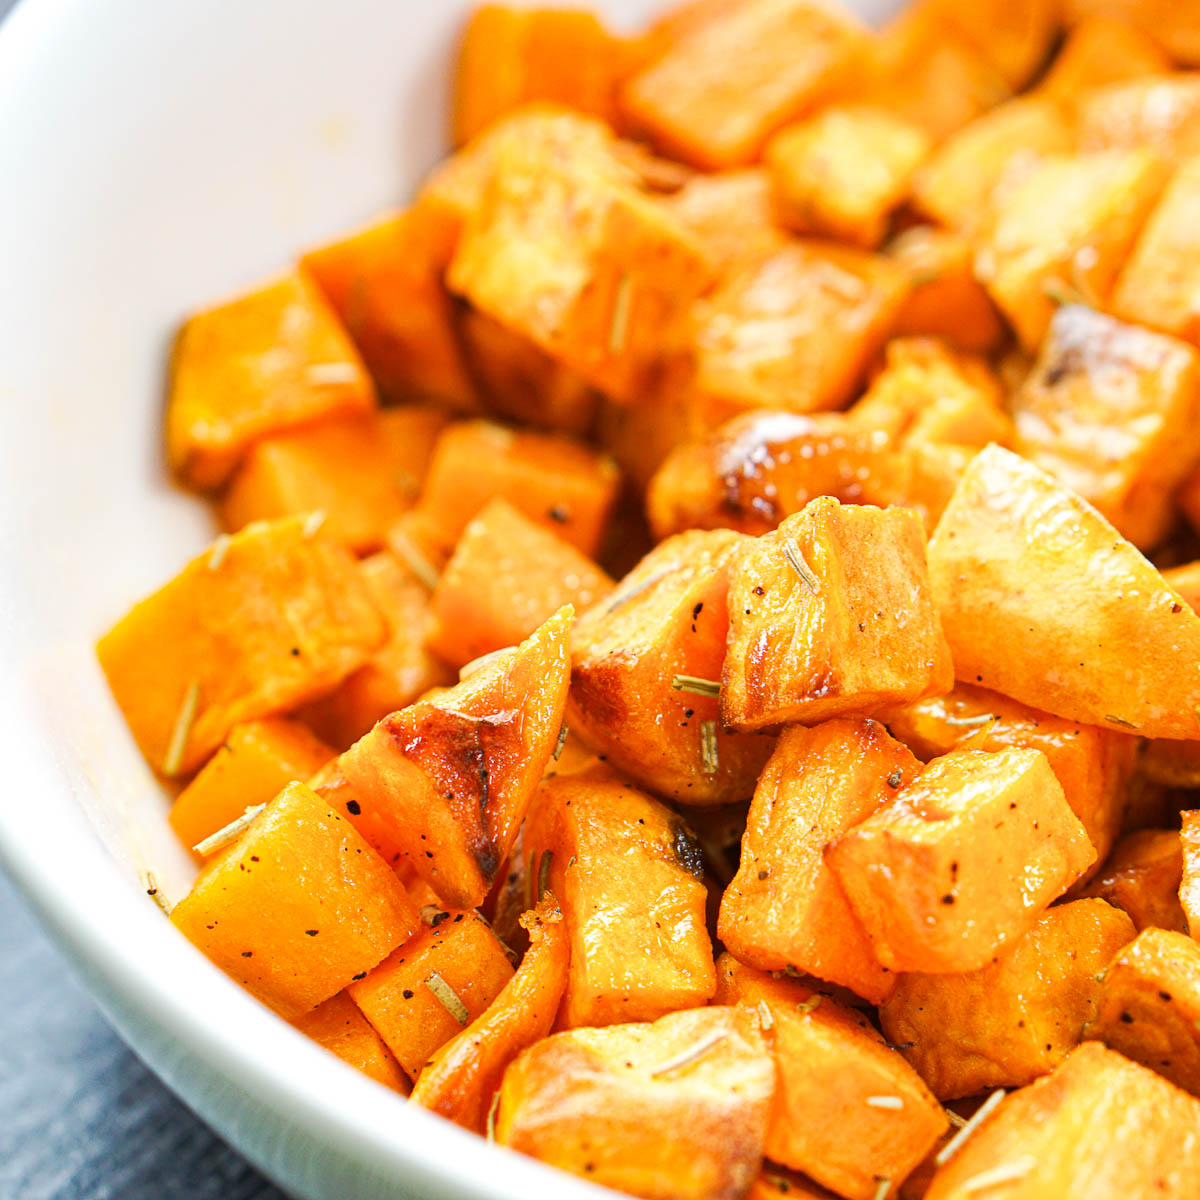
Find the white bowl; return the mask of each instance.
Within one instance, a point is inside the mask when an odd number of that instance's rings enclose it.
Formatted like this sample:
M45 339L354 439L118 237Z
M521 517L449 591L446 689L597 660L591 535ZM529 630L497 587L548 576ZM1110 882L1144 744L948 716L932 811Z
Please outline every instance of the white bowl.
M174 326L189 308L249 284L287 264L296 252L401 201L443 150L449 52L470 0L24 0L0 30L0 734L7 782L0 805L0 859L124 1038L190 1106L272 1178L300 1197L596 1197L600 1190L485 1142L397 1098L307 1041L245 995L178 936L143 890L148 869L171 900L185 892L192 868L165 825L166 798L135 748L95 663L93 641L134 601L173 574L215 532L206 506L170 485L162 457L160 418L164 350ZM656 7L652 0L607 0L605 11L626 22Z

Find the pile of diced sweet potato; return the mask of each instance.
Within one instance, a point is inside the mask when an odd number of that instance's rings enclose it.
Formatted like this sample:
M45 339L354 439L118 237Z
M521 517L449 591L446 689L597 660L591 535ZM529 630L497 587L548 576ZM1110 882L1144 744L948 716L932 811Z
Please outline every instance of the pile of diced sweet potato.
M162 902L179 930L250 994L354 1067L469 1130L645 1200L1126 1199L1200 1196L1200 744L1200 15L1193 0L922 0L877 32L824 0L693 0L629 37L584 12L482 7L462 32L449 155L406 207L302 256L287 274L186 320L172 356L165 446L175 477L211 499L227 532L101 638L98 655L136 742L175 794L169 820L200 866L191 892Z

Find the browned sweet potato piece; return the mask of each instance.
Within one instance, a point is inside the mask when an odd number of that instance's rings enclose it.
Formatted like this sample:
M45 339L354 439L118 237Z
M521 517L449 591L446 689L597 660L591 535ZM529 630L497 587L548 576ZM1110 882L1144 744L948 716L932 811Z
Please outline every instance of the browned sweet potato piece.
M843 986L876 1003L886 998L895 977L878 962L867 935L822 856L825 844L875 812L919 772L920 763L875 721L833 720L811 728L787 728L761 777L747 818L738 871L721 899L718 938L739 960L763 970L794 969Z
M613 765L644 786L668 798L687 804L709 804L746 799L773 746L767 737L728 734L719 727L718 689L729 624L726 596L730 563L749 540L727 531L691 531L660 543L618 586L609 598L580 615L572 639L572 678L567 722L598 748Z
M1200 945L1183 933L1152 927L1139 934L1114 957L1101 977L1103 984L1097 1013L1086 1034L1155 1071L1191 1094L1200 1093Z
M521 645L489 661L457 685L385 718L338 760L350 790L345 810L366 829L380 824L416 872L447 902L470 906L482 903L504 861L557 741L565 702L569 668L567 640L572 614L569 608L560 611Z
M1188 932L1195 938L1200 938L1200 810L1191 810L1181 813L1180 843L1182 856L1182 871L1179 892L1179 898L1186 919Z
M1037 467L994 445L973 458L928 547L929 575L958 676L1061 716L1151 737L1200 738L1199 722L1200 665L1200 619L1166 584L1158 572L1091 507Z
M990 62L1012 88L1018 89L1026 85L1048 58L1058 33L1061 7L1060 0L979 0L967 5L948 0L924 0L938 19L972 45Z
M761 1166L763 1144L775 1088L775 1066L755 1010L740 1006L699 1008L666 1016L653 1023L565 1031L542 1041L521 1055L505 1073L496 1123L496 1141L543 1161L645 1200L736 1200L748 1190Z
M977 970L1030 929L1041 911L1090 867L1096 856L1083 828L1066 803L1062 789L1040 750L1013 749L994 752L958 750L933 761L885 807L830 843L825 853L854 911L867 930L879 961L894 970L951 973Z
M408 1080L384 1042L346 992L341 991L292 1023L295 1028L341 1059L383 1085L406 1096L410 1087Z
M930 594L924 559L924 535L919 517L910 510L841 505L831 497L820 497L749 547L730 569L729 634L722 676L721 713L727 727L757 730L799 720L809 725L838 715L866 715L884 706L946 691L952 686L953 669Z
M517 971L481 1016L434 1052L422 1070L411 1100L477 1133L485 1133L492 1098L499 1088L506 1067L522 1050L548 1036L567 981L569 947L565 925L553 896L548 896L521 919L531 942Z
M1176 830L1144 829L1129 834L1119 842L1095 876L1083 891L1084 895L1099 897L1128 913L1139 931L1152 927L1186 932L1187 924L1179 898L1183 861L1179 834Z
M560 901L570 945L570 971L559 1022L564 1027L609 1025L634 1020L652 1020L668 1012L705 1004L715 989L712 949L705 923L706 892L702 880L701 850L681 817L632 787L587 773L553 778L543 782L523 839L527 876L536 895L548 888Z
M1200 460L1200 361L1194 348L1173 338L1119 321L1079 304L1057 309L1033 370L1012 401L1017 436L1014 448L1096 506L1122 534L1140 548L1160 543L1174 519L1174 493Z
M1083 1038L1085 1025L1095 1017L1102 989L1098 977L1113 955L1134 937L1135 929L1127 915L1101 900L1085 899L1047 909L1024 935L1006 947L989 964L973 972L953 975L902 974L879 1014L888 1041L904 1046L903 1054L941 1100L973 1095L998 1087L1022 1086L1054 1069Z
M485 920L474 912L450 909L422 912L429 922L373 970L349 984L350 995L385 1042L410 1078L417 1080L435 1052L485 1012L515 974L505 950Z
M385 627L351 555L306 518L292 517L252 526L205 551L155 594L140 602L97 643L97 654L114 695L141 750L153 767L169 777L188 773L205 762L234 724L284 712L330 689L359 667L385 638Z
M764 1149L770 1160L801 1171L852 1200L874 1200L884 1179L899 1185L928 1152L948 1125L942 1109L915 1071L880 1036L864 1015L800 982L778 979L747 967L725 953L718 962L718 1003L752 1005L770 1012L778 1077L776 1102Z
M1065 0L1064 17L1070 24L1105 17L1125 22L1144 32L1174 58L1187 65L1200 64L1200 42L1196 32L1200 11L1192 0L1085 0Z
M626 120L671 156L703 168L718 169L754 163L770 133L816 105L849 68L864 39L864 30L850 14L834 4L819 4L804 0L742 0L679 33L666 52L627 82L621 92L621 107Z
M1192 1196L1200 1162L1200 1142L1193 1134L1200 1117L1200 1103L1152 1073L1090 1041L1080 1046L1049 1076L1007 1097L934 1177L925 1200L974 1200L981 1195L1003 1196L1003 1200L1042 1200L1046 1197L1086 1197L1090 1200L1184 1200Z
M1086 151L1146 147L1169 161L1179 162L1200 152L1200 78L1195 71L1144 76L1091 89L1079 98L1077 108L1080 147Z
M1100 861L1106 858L1120 829L1127 785L1136 763L1138 742L1134 737L1041 712L1002 695L973 685L960 683L949 694L882 711L877 717L924 762L960 747L990 751L1011 747L1029 747L1043 752L1063 789L1067 802L1084 827Z
M1093 88L1124 80L1167 71L1171 61L1150 36L1116 15L1098 15L1084 17L1072 30L1038 86L1039 91L1062 103L1073 104L1080 95ZM1144 5L1144 0L1134 0L1139 4Z
M451 417L443 410L429 405L405 404L382 410L377 416L376 421L383 452L392 483L406 505L415 502L423 485L437 440Z

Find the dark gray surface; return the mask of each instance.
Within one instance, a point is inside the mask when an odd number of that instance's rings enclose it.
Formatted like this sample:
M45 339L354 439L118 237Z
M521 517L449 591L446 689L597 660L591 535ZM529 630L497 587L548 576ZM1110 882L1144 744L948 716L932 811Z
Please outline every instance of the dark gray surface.
M270 1185L194 1116L134 1057L103 1019L0 872L0 1199L14 1200L284 1200L282 1193ZM15 0L0 0L0 21L13 6Z

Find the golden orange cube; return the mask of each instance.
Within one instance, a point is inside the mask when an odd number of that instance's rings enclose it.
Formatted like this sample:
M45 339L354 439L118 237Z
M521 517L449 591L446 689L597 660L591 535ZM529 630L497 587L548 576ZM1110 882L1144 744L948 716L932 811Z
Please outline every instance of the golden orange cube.
M1116 13L1110 16L1102 12L1084 17L1074 26L1039 85L1039 91L1065 104L1074 104L1078 97L1092 88L1169 70L1170 60L1152 36L1124 20ZM1119 8L1122 0L1118 0L1112 8Z
M1118 843L1081 894L1102 898L1126 912L1140 931L1153 927L1184 932L1188 926L1180 901L1183 860L1180 835L1177 830L1141 829L1129 834Z
M295 1028L341 1059L383 1085L404 1095L408 1095L410 1084L386 1045L344 990L293 1022Z

